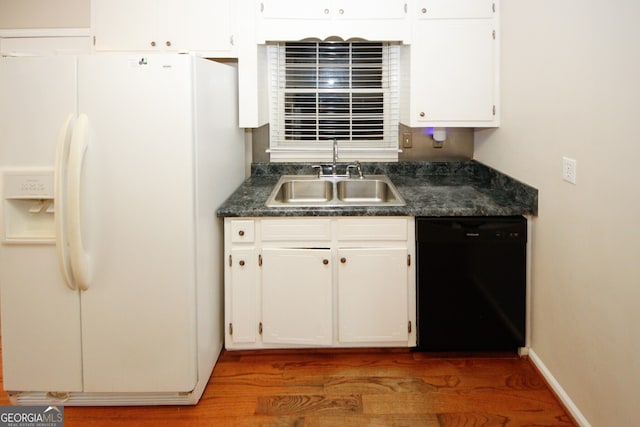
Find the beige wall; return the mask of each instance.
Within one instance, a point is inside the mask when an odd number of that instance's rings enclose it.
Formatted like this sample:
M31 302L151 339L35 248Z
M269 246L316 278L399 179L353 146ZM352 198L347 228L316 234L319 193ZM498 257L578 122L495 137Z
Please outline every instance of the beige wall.
M88 28L90 25L90 0L0 0L0 29L48 28Z
M592 426L637 426L640 377L640 163L640 24L640 4L637 0L585 1L549 0L503 0L502 5L502 125L499 129L478 131L475 136L475 158L538 188L540 192L539 216L533 223L532 300L533 308L532 349L558 381ZM577 186L561 181L561 156L577 159Z
M398 161L456 161L472 159L474 150L474 136L472 128L448 128L446 139L441 147L435 148L433 139L428 133L428 128L410 128L399 124L398 131L398 143L401 144L404 133L411 133L412 148L403 148L398 157ZM259 128L248 130L252 146L252 162L269 162L270 158L267 152L269 145L269 125L265 125Z

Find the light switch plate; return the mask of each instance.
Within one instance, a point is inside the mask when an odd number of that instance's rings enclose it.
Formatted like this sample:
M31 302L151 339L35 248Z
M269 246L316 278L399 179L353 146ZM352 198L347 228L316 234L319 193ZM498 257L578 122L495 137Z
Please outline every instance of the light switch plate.
M573 184L576 184L576 174L577 164L576 160L568 157L562 157L562 179Z
M412 136L411 132L404 132L402 138L402 147L405 148L412 148Z

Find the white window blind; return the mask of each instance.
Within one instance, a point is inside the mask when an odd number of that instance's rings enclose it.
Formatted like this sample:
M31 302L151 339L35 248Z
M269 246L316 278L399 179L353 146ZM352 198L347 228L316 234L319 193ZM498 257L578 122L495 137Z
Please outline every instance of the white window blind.
M398 144L398 91L399 47L393 44L369 42L296 42L275 44L269 47L270 83L270 152L272 161L322 161L332 157L331 143L335 138L339 142L340 160L397 160Z

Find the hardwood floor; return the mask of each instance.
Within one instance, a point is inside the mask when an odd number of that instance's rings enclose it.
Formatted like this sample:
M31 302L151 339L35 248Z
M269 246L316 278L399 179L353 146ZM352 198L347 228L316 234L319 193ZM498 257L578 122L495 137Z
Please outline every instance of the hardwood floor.
M315 350L223 352L199 404L195 406L137 407L65 407L65 427L125 425L148 426L384 426L441 426L464 427L523 426L572 426L576 425L529 360L508 354L492 355L435 355L394 349L390 350ZM4 394L1 404L8 404Z

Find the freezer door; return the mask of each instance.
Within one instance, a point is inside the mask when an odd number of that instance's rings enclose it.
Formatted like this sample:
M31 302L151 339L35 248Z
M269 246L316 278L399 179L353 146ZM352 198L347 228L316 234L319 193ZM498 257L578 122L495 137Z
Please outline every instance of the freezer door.
M56 257L56 247L52 242L31 244L2 242L0 246L0 275L2 330L3 382L7 391L82 391L80 312L79 293L66 287L59 272ZM38 170L53 172L58 131L68 115L76 112L76 58L68 56L44 58L0 58L0 168L13 171ZM3 194L0 205L0 228L5 224L7 203Z
M89 261L87 290L82 293L82 324L84 391L89 392L136 392L189 391L194 388L197 378L195 243L194 148L193 104L192 86L193 58L187 55L153 55L149 56L95 55L79 59L79 113L88 116L88 140L81 171L80 220L86 257Z

